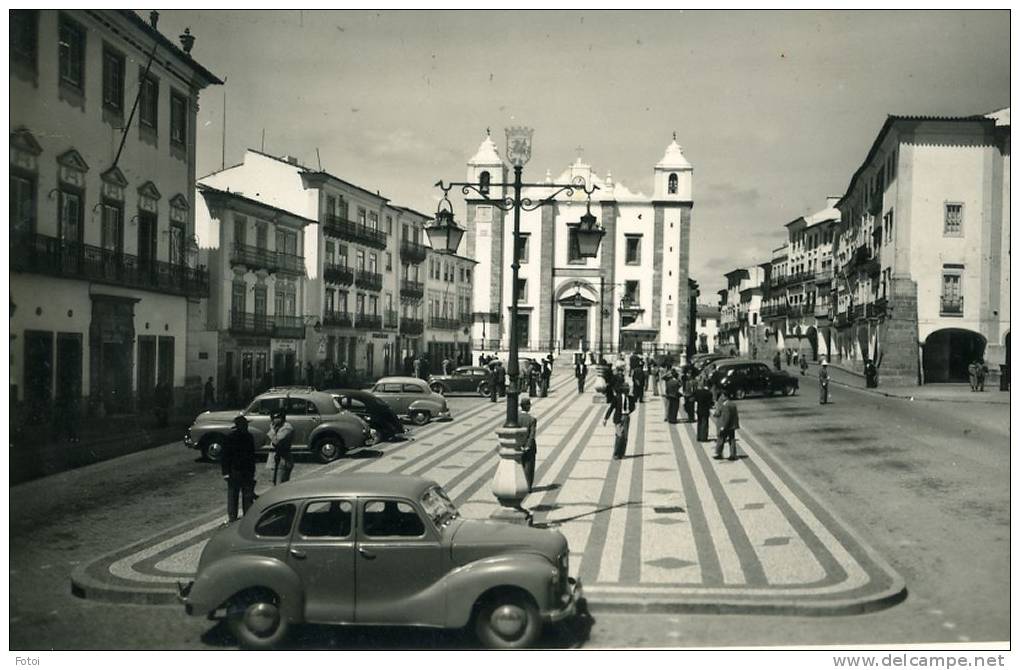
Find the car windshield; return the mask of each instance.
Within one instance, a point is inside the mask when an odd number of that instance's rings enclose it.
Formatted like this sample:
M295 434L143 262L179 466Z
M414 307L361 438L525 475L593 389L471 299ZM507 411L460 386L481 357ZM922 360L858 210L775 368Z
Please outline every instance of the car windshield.
M421 503L422 507L437 527L440 527L449 521L457 517L459 513L456 508L443 489L437 485L425 491L422 496Z

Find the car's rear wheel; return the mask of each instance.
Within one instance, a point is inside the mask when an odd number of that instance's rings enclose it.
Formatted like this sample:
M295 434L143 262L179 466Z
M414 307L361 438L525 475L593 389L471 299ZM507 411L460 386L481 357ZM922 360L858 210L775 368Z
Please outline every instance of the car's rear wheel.
M483 381L479 385L477 389L478 394L483 397L488 397L490 394L490 388L488 382Z
M325 436L317 440L313 448L313 451L318 459L323 463L328 463L338 458L344 453L345 449L342 441L337 437L331 435Z
M201 443L201 452L204 459L213 462L218 462L222 458L224 447L224 438L218 435L210 435Z
M537 606L530 597L518 591L507 591L490 596L482 602L474 621L475 635L486 648L505 649L513 649L526 648L534 645L540 637L542 625Z
M261 650L271 649L281 644L289 633L289 623L281 611L279 596L267 589L252 589L239 594L233 598L227 607L226 623L230 631L236 638L242 648Z
M737 400L741 400L745 398L746 396L746 391L742 388L737 388L734 393L735 397Z
M441 395L445 395L445 390L443 385L438 383L430 384L429 388L435 393Z
M784 386L782 392L784 396L789 396L793 391L792 387L788 386Z
M428 412L423 411L419 410L420 411L415 411L410 414L411 421L414 425L421 426L427 424L429 420L429 416Z

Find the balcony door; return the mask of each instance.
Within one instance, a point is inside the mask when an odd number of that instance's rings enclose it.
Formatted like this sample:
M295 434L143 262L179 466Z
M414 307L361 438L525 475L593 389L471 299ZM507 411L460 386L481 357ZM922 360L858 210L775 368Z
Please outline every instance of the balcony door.
M140 270L154 270L157 253L157 217L154 213L141 211L138 217L138 228L137 249L138 265Z

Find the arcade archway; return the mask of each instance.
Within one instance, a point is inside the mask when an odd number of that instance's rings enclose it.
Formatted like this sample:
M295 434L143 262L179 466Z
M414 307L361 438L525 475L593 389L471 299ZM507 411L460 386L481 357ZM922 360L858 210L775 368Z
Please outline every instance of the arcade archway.
M923 349L923 370L925 383L968 382L968 364L984 356L986 340L982 335L968 330L951 328L936 331L930 334L925 341Z

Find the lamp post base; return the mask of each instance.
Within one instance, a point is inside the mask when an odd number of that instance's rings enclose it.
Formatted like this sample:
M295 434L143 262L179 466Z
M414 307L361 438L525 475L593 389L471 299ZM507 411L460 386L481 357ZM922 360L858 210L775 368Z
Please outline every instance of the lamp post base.
M530 526L532 519L531 513L521 507L502 506L502 501L501 506L491 513L489 519L495 521L517 525L523 525Z
M531 516L521 505L529 490L521 460L524 446L528 433L526 428L501 427L496 431L499 444L499 460L492 484L492 491L501 507L494 511L490 519L519 524L529 524Z

